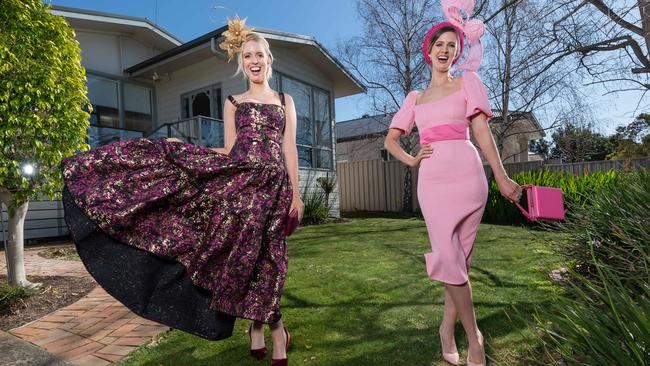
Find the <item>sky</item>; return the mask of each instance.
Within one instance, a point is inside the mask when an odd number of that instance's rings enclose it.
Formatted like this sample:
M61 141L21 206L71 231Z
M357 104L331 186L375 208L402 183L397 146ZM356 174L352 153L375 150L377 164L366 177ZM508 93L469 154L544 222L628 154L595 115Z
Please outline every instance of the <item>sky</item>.
M226 24L226 16L233 17L236 13L241 17L248 17L247 26L266 28L314 37L332 53L336 54L336 45L353 37L362 36L363 26L356 9L356 0L228 0L224 1L206 0L110 0L44 0L44 2L57 5L119 14L149 19L185 42L209 32ZM634 117L636 105L639 99L639 93L621 93L617 95L601 96L605 91L591 87L583 87L582 91L585 96L591 99L595 114L601 123L597 126L602 133L611 134L617 125L629 123ZM368 112L365 107L366 96L359 95L351 97L338 98L335 105L337 122L357 118Z

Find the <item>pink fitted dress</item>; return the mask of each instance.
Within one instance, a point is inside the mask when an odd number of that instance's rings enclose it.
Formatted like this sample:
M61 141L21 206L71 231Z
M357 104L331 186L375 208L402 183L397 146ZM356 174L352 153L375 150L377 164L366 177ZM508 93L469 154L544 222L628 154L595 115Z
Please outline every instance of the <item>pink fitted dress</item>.
M417 91L410 92L406 97L400 110L394 115L390 128L400 129L407 136L415 124L418 128L421 144L429 144L433 149L432 155L420 163L417 192L419 203L425 220L433 252L424 254L427 272L430 278L445 283L457 285L467 283L473 245L486 203L488 191L487 181L479 155L469 138L470 118L479 113L485 113L490 119L493 115L489 103L485 87L476 72L466 72L461 79L461 89L439 100L416 106Z

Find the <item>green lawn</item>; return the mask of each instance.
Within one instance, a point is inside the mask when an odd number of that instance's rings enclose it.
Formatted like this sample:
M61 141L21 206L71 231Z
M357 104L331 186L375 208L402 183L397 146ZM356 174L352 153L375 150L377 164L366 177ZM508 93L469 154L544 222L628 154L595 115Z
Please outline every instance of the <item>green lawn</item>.
M424 222L418 219L355 218L348 222L301 228L289 241L289 271L282 304L284 320L293 336L289 357L291 365L409 366L442 365L437 330L442 314L443 289L440 284L429 280L425 273L423 253L430 250ZM525 345L526 326L520 322L512 322L506 314L514 304L522 314L529 314L536 305L543 305L556 289L547 279L546 273L557 266L559 259L548 250L547 244L556 234L504 226L482 225L476 241L471 277L479 326L486 337L488 355L508 365L516 364L517 355ZM260 363L248 356L247 321L237 321L233 337L223 341L209 342L179 331L170 332L157 346L137 350L125 364L134 365L267 365L270 358ZM457 325L457 337L462 361L466 356L466 344L460 324ZM267 331L267 345L271 343Z

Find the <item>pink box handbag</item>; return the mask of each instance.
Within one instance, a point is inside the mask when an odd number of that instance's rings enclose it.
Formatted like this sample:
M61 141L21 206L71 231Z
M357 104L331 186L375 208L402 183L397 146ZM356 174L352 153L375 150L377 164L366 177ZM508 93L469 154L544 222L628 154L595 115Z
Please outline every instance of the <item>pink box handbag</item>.
M514 202L520 210L526 217L532 221L543 220L563 220L565 216L562 191L558 188L529 185L521 185L527 192L528 212L517 202Z

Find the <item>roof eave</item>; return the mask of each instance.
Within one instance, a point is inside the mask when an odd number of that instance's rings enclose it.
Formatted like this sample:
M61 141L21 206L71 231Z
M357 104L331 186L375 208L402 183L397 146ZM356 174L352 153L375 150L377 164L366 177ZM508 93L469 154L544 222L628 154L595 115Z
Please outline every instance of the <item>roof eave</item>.
M111 23L126 25L139 26L150 30L171 43L179 46L183 44L183 41L161 27L152 22L148 19L95 11L77 8L66 7L55 5L51 5L51 13L55 15L71 18L100 21Z
M218 38L228 28L224 26L216 30L209 32L173 49L167 51L124 70L132 76L137 76L175 56L186 52L207 42L210 42L212 38ZM362 92L367 92L367 88L353 75L333 56L317 41L311 37L282 32L260 28L254 30L269 39L285 41L313 46L319 51L333 64Z

